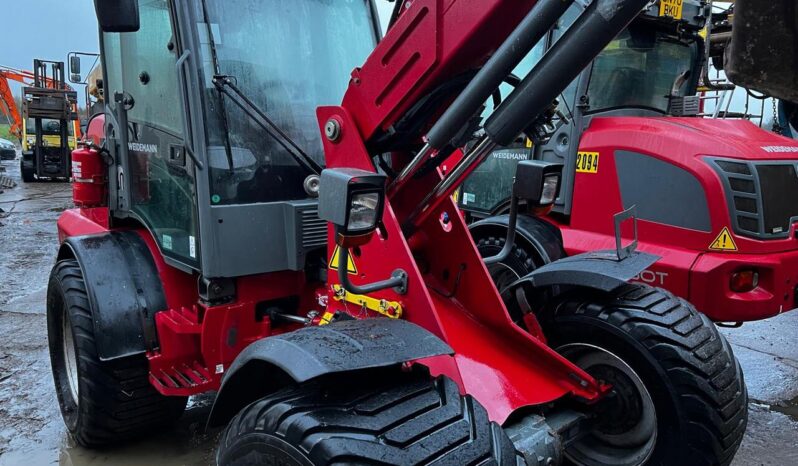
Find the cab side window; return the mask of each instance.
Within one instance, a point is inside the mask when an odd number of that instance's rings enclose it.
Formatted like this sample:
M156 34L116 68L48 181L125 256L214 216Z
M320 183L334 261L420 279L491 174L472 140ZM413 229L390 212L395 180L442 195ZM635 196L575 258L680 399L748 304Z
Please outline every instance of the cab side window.
M181 91L176 72L177 44L173 30L169 2L165 0L139 0L140 30L132 33L104 34L103 45L106 56L106 68L109 105L114 109L113 95L120 91L133 101L127 112L129 122L128 135L129 162L126 174L130 200L129 211L152 231L164 255L192 267L198 267L197 213L194 174L194 168L184 151L183 114L179 97Z

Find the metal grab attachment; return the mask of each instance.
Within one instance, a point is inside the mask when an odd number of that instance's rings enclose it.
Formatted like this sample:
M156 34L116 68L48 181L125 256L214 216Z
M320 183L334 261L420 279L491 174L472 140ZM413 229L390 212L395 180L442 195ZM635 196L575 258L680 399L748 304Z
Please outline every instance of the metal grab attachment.
M340 247L340 254L338 270L338 277L341 284L346 291L358 295L365 295L392 288L397 293L402 295L407 293L408 283L408 273L401 269L398 269L393 272L391 278L361 286L353 285L349 279L348 273L346 265L349 260L349 249L346 247Z
M619 213L614 216L614 225L616 245L616 251L618 260L621 261L631 256L636 251L638 244L638 230L636 205L634 205L626 210ZM630 219L633 220L634 238L632 242L625 247L622 244L622 239L621 228L622 224Z

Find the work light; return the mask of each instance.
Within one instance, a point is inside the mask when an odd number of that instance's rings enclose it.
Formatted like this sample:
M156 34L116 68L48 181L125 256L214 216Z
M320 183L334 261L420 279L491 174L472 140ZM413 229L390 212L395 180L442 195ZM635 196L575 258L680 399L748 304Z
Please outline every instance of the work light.
M340 245L350 247L365 244L370 238L381 219L384 206L384 196L386 177L380 174L356 169L342 168L344 169L327 169L322 171L319 190L319 215L321 219L331 222L335 226L336 236L336 242Z
M516 169L516 177L513 186L513 195L518 198L526 200L529 205L534 208L544 208L553 205L559 194L561 175L563 166L559 164L533 160L527 160L518 163Z

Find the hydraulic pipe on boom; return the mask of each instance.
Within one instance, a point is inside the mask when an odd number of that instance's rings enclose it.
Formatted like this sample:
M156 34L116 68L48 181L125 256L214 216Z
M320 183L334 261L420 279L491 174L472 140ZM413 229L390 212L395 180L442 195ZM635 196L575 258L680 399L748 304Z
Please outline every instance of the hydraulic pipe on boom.
M426 215L446 197L450 195L497 146L509 144L521 133L528 128L562 91L565 85L575 79L615 35L632 21L642 10L648 2L644 0L596 0L583 12L573 25L530 72L485 123L486 134L423 200L405 223L404 228L408 233L426 220ZM436 131L436 143L450 138L443 137L452 133L450 129L442 131L440 139ZM509 62L490 62L482 69L504 65ZM465 112L468 99L463 99L459 112ZM447 120L443 123L446 127L457 128ZM476 78L472 83L475 87L482 85ZM489 70L485 74L493 75L493 71ZM521 54L526 55L532 46Z
M562 16L574 0L542 0L533 7L520 24L493 55L431 129L427 135L427 143L422 149L400 173L393 182L391 187L395 187L417 172L420 167L451 141L467 122L529 52L545 35L553 23Z

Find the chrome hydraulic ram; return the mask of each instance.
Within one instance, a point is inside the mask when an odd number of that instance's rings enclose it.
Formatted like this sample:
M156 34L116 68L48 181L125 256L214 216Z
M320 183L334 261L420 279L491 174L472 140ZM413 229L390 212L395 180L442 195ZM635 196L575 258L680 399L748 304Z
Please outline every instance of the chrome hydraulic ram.
M530 11L518 26L486 63L431 129L426 138L427 143L399 174L389 188L389 192L418 171L421 166L452 140L468 121L530 51L546 34L575 0L540 0Z
M411 233L444 198L450 195L497 146L508 145L535 121L539 116L604 48L637 16L642 12L649 0L594 0L562 37L546 54L491 116L485 124L486 135L461 161L426 197L404 224L405 233Z

